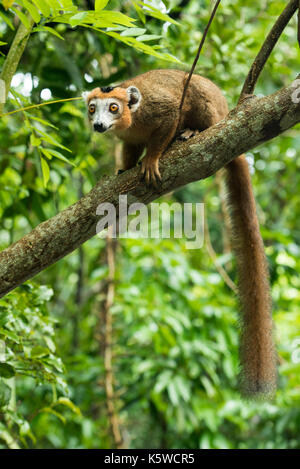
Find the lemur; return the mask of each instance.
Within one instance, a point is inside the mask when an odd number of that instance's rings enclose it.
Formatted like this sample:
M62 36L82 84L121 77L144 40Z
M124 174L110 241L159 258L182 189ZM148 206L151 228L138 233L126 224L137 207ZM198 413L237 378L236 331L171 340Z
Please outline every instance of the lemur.
M88 109L88 118L94 130L98 132L112 132L124 142L122 157L124 170L135 167L145 148L146 153L141 162L141 171L147 183L157 183L161 177L159 169L159 159L172 140L188 128L187 135L194 131L201 131L215 124L229 113L226 100L219 88L211 81L201 76L193 74L187 90L183 107L179 113L180 105L186 73L178 70L153 70L126 81L115 87L97 88L84 94ZM240 359L242 366L240 376L242 392L248 396L271 394L276 389L276 358L274 350L268 270L256 210L248 166L245 156L241 155L228 164L225 168L228 194L227 199L231 219L232 243L236 255L239 284L239 294L242 312L241 317Z

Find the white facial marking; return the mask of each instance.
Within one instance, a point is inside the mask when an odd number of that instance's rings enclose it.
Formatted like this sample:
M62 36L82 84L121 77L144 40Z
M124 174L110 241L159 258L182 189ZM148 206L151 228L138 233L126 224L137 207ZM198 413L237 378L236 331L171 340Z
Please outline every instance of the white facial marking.
M107 98L101 99L97 98L93 98L93 99L89 101L89 105L94 104L96 108L94 113L88 115L93 126L101 126L101 132L104 132L108 130L113 130L115 124L118 120L122 114L123 110L123 105L121 101L115 98ZM116 113L110 112L110 106L115 103L119 108Z

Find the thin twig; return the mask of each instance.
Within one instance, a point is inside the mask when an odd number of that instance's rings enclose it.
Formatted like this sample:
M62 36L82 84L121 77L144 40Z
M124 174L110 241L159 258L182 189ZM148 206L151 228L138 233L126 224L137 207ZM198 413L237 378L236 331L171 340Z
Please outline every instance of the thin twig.
M51 104L59 103L64 102L77 100L81 100L84 98L82 97L75 97L73 98L69 98L56 100L48 101L46 102L33 105L32 105L25 107L12 111L6 113L0 114L0 118L3 117L17 113L22 111L26 111L32 109L44 106Z
M181 111L183 107L184 101L186 94L192 75L193 74L195 69L202 50L207 34L214 17L221 0L217 0L207 25L205 29L199 45L197 53L187 78L184 85L182 96L179 108L179 116L177 128L175 134L177 134L178 127L179 127Z
M290 1L276 21L264 42L251 67L244 83L239 100L240 103L245 96L253 93L255 86L259 76L263 69L265 64L269 57L273 49L289 21L296 11L299 6L299 0L290 0ZM299 37L299 27L298 29L298 39Z

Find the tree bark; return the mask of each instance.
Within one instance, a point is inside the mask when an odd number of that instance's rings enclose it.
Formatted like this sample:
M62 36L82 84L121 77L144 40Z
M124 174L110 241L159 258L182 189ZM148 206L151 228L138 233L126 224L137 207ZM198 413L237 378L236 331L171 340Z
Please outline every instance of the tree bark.
M281 35L287 25L299 6L299 0L290 0L290 1L281 14L277 19L271 30L267 36L263 44L250 69L247 77L243 86L240 97L240 101L244 97L242 96L253 93L256 83L268 59Z
M300 122L300 83L295 81L289 86L269 96L261 98L253 97L244 100L223 120L186 142L175 142L165 153L160 162L162 181L158 188L148 187L141 178L139 166L120 175L103 178L91 191L77 202L54 217L38 225L34 230L0 253L0 298L25 281L71 252L87 240L96 234L96 223L100 220L95 211L99 203L109 202L114 205L118 214L119 194L127 194L129 204L138 202L146 204L169 192L194 181L209 177L239 155L275 137Z
M28 29L22 22L19 26L16 34L4 63L0 76L0 79L4 81L5 88L4 92L5 102L8 95L11 84L11 81L16 71L21 58L29 38L34 22L30 15L27 16L29 27ZM4 103L0 103L0 115L2 112L4 107Z

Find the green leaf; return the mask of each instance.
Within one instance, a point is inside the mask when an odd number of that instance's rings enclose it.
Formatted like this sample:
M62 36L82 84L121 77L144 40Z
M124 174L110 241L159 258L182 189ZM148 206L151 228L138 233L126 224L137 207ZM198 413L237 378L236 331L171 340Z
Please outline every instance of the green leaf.
M56 30L51 27L47 26L38 26L33 29L32 32L48 32L62 40L64 40L64 39Z
M4 425L0 422L0 437L6 444L9 449L21 449L15 440L13 435L8 431L7 430Z
M46 17L50 16L50 10L49 6L45 0L32 0L32 1L36 6L42 13L44 17Z
M137 39L133 37L122 36L118 33L111 31L101 31L101 32L114 38L134 48L139 51L149 55L151 55L160 59L165 60L176 63L181 63L177 58L169 54L157 52L151 45L145 44Z
M183 401L189 402L191 396L190 395L190 390L188 384L188 380L186 380L182 377L180 376L176 376L174 379L174 384L176 385L177 391L182 397L185 400Z
M24 420L22 424L21 424L19 428L20 434L20 436L26 436L30 438L34 444L36 443L36 439L31 430L30 426L28 422Z
M56 405L60 404L69 408L75 414L80 416L81 414L79 407L78 407L69 399L65 397L61 397L53 404Z
M38 304L42 304L49 301L53 295L53 289L48 287L44 285L41 285L36 291L37 296Z
M41 19L41 17L38 10L35 5L34 5L27 0L22 0L22 2L24 6L30 14L33 19L36 23L39 23Z
M31 358L41 358L49 355L49 349L45 347L40 346L36 346L32 348L30 354Z
M143 35L146 31L146 29L138 28L129 28L127 29L121 33L121 36L139 36Z
M75 167L76 167L76 165L59 152L55 150L47 148L48 149L42 148L41 149L41 150L45 156L51 159L52 157L53 156Z
M49 407L45 407L41 409L40 412L41 413L43 412L51 414L55 416L64 424L66 423L66 419L60 413Z
M52 159L52 155L49 153L48 153L47 149L46 149L42 147L41 146L40 150L43 154L44 155L50 160Z
M41 166L42 170L43 178L44 187L46 187L50 177L50 171L49 166L46 160L42 156L40 157L41 161Z
M41 139L37 137L32 133L30 137L30 142L32 146L36 147L40 146L41 143Z
M49 21L54 22L61 23L70 24L70 19L74 16L74 12L70 13L68 13L60 15L56 15L56 16L50 18Z
M11 377L15 376L15 370L13 366L12 366L7 363L0 362L0 376L6 379L13 378Z
M30 119L31 119L35 120L46 126L49 126L57 130L58 128L49 122L45 120L32 115L26 112L26 113Z
M63 10L68 11L77 11L78 9L78 7L74 5L72 0L59 0L59 3L63 6Z
M14 342L19 344L20 342L20 337L15 333L11 331L4 328L0 328L0 334L6 338L7 338L13 341Z
M98 15L97 15L99 19L108 20L113 23L123 25L128 27L133 26L136 21L136 20L120 12L114 11L100 11L102 12Z
M154 40L157 40L162 38L162 35L142 35L138 37L137 40L143 42Z
M171 381L168 386L167 389L169 397L171 402L175 407L178 406L179 402L179 396L178 396L176 388L173 382Z
M0 16L9 27L9 28L13 30L15 29L12 23L8 17L2 12L0 12Z
M95 0L95 11L99 11L105 8L109 1L110 0Z
M81 119L83 118L83 114L82 113L77 106L76 106L69 102L67 102L60 108L59 112L60 114L67 113L73 116L78 117Z
M58 0L46 0L48 4L52 8L54 12L59 11L61 9L61 5L59 4Z
M4 42L0 41L0 46L7 44L8 43Z
M18 16L20 20L27 29L29 30L31 26L30 27L30 23L26 15L16 8L14 7L12 7L11 10Z
M94 11L84 11L70 17L68 23L73 27L77 25L91 25L100 28L113 27L117 25L121 25L129 27L134 26L135 19L129 17L118 11L114 11L100 10L100 12ZM59 17L52 20L55 21L59 21Z
M136 1L132 1L132 3L139 17L143 24L147 23L146 22L145 14L144 13L142 9L137 3Z
M9 386L7 386L0 378L0 409L8 404L10 400L11 394L11 390Z
M170 370L166 370L164 371L158 375L153 391L158 394L162 392L167 386L172 378L172 373Z
M55 138L47 134L41 130L39 129L35 129L37 132L43 136L43 140L55 146L57 146L71 153L72 153L72 151L63 145L58 142Z
M50 337L46 336L44 336L44 341L46 342L47 346L52 353L55 353L56 349L56 347L53 341Z
M181 24L179 23L169 16L163 13L158 9L154 8L153 6L143 2L139 2L139 4L147 8L145 9L144 7L143 11L146 15L151 16L157 19L159 19L165 22L169 22L179 26Z
M86 12L82 12L78 13L70 18L70 25L72 26L81 25L79 24L84 23L84 20L87 19L88 15L88 12L84 11Z

